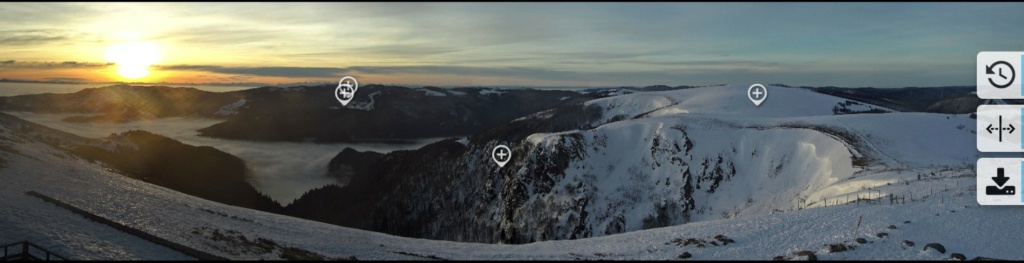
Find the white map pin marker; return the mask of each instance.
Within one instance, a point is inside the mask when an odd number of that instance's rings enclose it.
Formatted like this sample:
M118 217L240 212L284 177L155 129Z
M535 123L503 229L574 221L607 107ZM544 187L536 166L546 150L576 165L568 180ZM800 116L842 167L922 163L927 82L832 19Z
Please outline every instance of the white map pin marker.
M493 149L492 154L492 159L500 166L498 167L502 167L512 158L512 153L508 147L504 145L498 145Z
M354 77L348 76L344 76L339 82L339 84L334 93L337 100L345 107L354 97L355 93L358 89L358 83Z
M749 99L757 106L761 105L768 95L768 92L764 85L758 84L754 84L748 88L747 94Z

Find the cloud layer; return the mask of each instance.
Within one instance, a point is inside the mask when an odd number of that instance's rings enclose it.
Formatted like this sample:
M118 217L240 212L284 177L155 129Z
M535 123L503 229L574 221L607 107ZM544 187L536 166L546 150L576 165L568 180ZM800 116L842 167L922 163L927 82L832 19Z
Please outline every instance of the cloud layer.
M0 44L14 51L0 53L0 59L22 61L102 61L101 54L88 53L125 40L124 34L162 45L164 69L256 77L329 79L344 74L366 74L379 82L400 82L437 75L449 76L449 84L460 84L460 79L513 80L525 86L538 83L585 84L614 81L608 85L679 84L703 84L757 80L800 85L889 86L973 84L974 56L981 50L1017 50L1024 45L1024 36L1013 34L1024 21L1022 3L300 3L17 3L0 6L0 12L12 15L0 17Z

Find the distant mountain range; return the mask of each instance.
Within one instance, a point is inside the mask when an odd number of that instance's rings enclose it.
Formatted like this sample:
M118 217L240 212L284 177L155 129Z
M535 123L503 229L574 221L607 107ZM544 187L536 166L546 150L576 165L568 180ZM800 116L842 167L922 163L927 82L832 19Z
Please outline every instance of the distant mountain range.
M430 87L416 89L394 86L369 85L361 87L347 107L343 107L333 96L334 85L282 88L262 88L236 92L245 95L246 104L237 110L237 114L227 116L226 121L200 130L200 135L219 138L270 141L300 141L309 140L323 142L385 141L450 136L468 135L527 114L567 103L573 103L595 98L596 94L566 91L519 89L466 88L446 89Z
M7 111L25 111L43 113L78 113L83 115L65 119L71 122L128 122L140 120L148 120L167 117L217 117L216 112L223 106L244 98L244 94L208 92L192 88L176 88L159 86L149 87L141 87L125 85L116 85L99 88L88 88L71 94L42 94L24 95L0 98L0 109Z
M14 79L0 78L0 83L36 83L59 84L85 84L85 82L72 81L60 80L48 80L46 81L32 80Z
M984 101L975 96L976 86L950 86L948 87L931 87L927 88L915 87L882 89L878 88L850 88L828 87L802 87L821 93L881 106L904 112L926 112L956 114L964 114L974 112Z
M583 91L477 88L463 88L447 89L434 87L412 88L393 86L368 85L360 88L353 101L345 108L333 96L335 85L303 86L285 88L269 87L228 92L208 92L192 88L150 87L116 85L99 88L92 88L69 94L39 94L7 97L0 99L0 110L48 113L78 113L83 115L68 117L65 122L126 122L171 117L199 117L224 119L224 122L199 130L201 135L219 138L270 141L304 141L333 142L394 141L434 137L468 135L528 114L568 103L575 103L605 96L628 93L643 89L602 89Z
M34 83L57 84L83 84L106 85L125 85L148 86L246 86L250 87L273 86L291 86L300 85L323 84L327 82L306 82L284 83L275 84L255 82L214 82L206 83L202 82L198 83L194 82L93 82L81 81L76 79L66 80L57 79L45 80L34 80L16 79L0 78L0 83L4 82L11 83Z
M394 141L475 134L486 129L535 112L598 98L643 91L661 91L694 88L689 86L651 86L640 88L630 87L565 90L510 89L477 87L443 88L434 87L410 88L397 86L369 85L360 88L352 102L344 108L333 98L334 84L312 86L266 87L228 92L210 92L189 88L119 85L87 89L72 94L39 94L0 98L0 110L51 113L79 113L83 115L66 118L71 122L122 122L180 116L224 119L224 122L199 130L201 135L215 138L272 141L358 142L372 141ZM984 102L972 94L973 87L913 88L889 89L818 87L801 87L817 92L901 111L967 114ZM852 102L835 108L835 114L850 113Z

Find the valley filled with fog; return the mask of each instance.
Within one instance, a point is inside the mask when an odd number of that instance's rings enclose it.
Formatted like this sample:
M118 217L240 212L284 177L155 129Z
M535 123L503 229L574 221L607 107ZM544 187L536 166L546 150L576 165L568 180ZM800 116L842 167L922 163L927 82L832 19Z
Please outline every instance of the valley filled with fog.
M287 205L309 190L331 184L344 185L346 179L328 176L327 167L330 160L342 150L348 147L361 151L371 151L385 153L397 150L416 149L426 144L442 139L425 139L406 144L388 143L315 143L293 142L265 142L221 139L198 136L197 129L204 128L222 121L214 119L176 117L147 121L140 121L121 123L74 123L60 120L73 116L80 116L84 114L51 114L24 112L5 112L23 119L88 138L100 138L115 133L131 130L143 130L162 135L195 146L210 146L243 159L250 170L249 181L258 190L283 205Z

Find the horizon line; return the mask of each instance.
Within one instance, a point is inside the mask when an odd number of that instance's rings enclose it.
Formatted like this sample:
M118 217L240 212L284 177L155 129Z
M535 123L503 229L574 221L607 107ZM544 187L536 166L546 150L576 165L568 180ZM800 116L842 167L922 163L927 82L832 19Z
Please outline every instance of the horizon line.
M28 80L16 79L0 78L0 83L29 83L46 84L69 85L87 85L91 84L104 85L116 85L120 84L135 85L149 85L149 86L160 85L205 86L243 86L266 87L271 86L275 87L286 86L316 85L331 84L335 82L321 81L306 81L272 84L274 83L252 82L205 82L201 83L189 82L130 82L120 81L98 82ZM592 86L578 85L562 85L564 86L552 85L547 86L541 85L505 85L501 84L479 85L430 85L407 83L368 83L361 86L375 85L418 87L459 88L482 87L509 88L577 88L581 89L600 88L640 88L664 86L667 87L705 87L727 85L727 83L700 85L676 85L660 84L639 86L631 85ZM888 89L911 88L938 88L961 87L976 87L976 85L955 85L933 86L901 86L897 87L877 86L860 86L856 87L828 85L824 86L800 85L793 85L778 83L765 84L765 85L774 86L802 88L873 88Z

